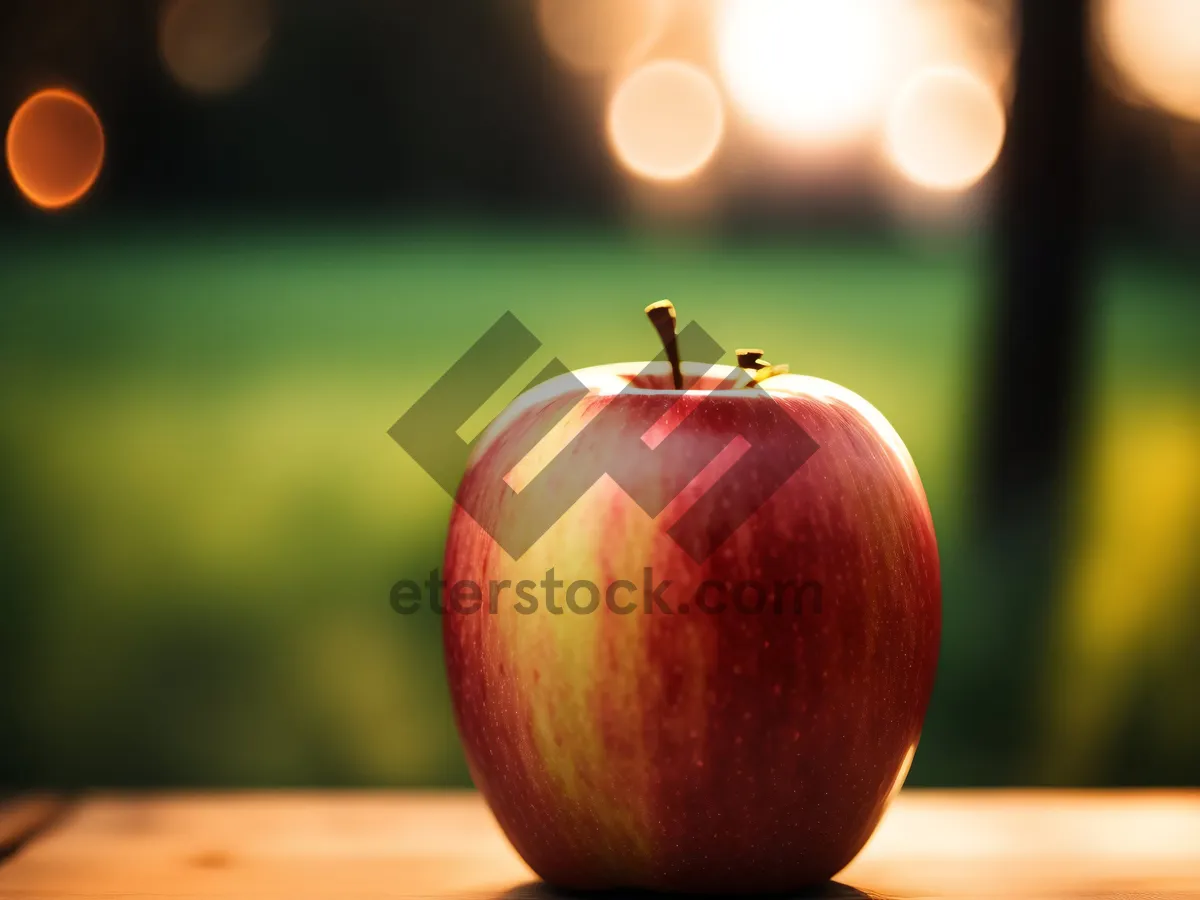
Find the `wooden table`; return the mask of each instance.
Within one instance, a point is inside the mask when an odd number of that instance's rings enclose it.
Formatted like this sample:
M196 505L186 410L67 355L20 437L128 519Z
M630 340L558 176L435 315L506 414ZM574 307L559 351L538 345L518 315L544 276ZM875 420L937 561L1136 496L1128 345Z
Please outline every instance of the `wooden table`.
M9 849L0 865L0 898L19 900L42 898L317 898L464 898L468 900L550 900L556 895L540 886L505 841L480 798L475 793L282 793L89 796L64 810L40 798L0 806L0 850ZM936 792L904 791L861 856L831 885L815 894L836 897L1089 897L1200 898L1200 793Z

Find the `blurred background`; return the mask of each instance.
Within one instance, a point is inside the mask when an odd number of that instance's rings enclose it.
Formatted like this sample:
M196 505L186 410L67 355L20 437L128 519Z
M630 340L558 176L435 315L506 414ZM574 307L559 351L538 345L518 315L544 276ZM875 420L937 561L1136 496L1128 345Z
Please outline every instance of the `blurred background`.
M469 783L448 707L436 616L392 614L389 586L438 566L450 500L385 434L395 419L507 309L544 341L531 373L555 355L571 367L650 357L658 348L640 308L665 296L727 347L763 346L769 359L843 384L873 401L905 438L925 481L943 552L945 628L939 683L909 784L1200 784L1200 53L1200 0L1003 1L999 0L669 0L9 0L0 6L0 108L7 168L0 195L0 785L440 785ZM514 396L520 377L497 393L497 409Z

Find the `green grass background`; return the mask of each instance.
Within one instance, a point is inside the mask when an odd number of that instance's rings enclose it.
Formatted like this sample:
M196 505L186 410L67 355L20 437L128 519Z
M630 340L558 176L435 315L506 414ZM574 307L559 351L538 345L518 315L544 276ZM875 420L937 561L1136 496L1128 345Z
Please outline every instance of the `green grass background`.
M1005 609L980 607L961 536L969 505L970 443L988 272L980 246L808 239L760 243L511 229L425 226L128 228L100 233L63 226L11 241L0 279L0 543L6 586L0 637L0 722L6 747L0 775L18 783L155 785L466 784L441 669L439 623L432 614L400 618L388 609L388 586L438 566L450 501L385 434L391 424L503 311L512 310L544 343L534 368L554 355L572 367L653 356L656 339L640 313L644 303L667 296L726 347L761 345L770 359L844 384L873 401L906 439L924 479L938 528L947 575L944 650L938 693L972 683L981 623ZM988 717L992 697L933 707L911 780L924 784L1001 783L1018 778L1097 784L1200 781L1197 528L1200 524L1200 281L1194 271L1114 252L1103 259L1085 455L1077 462L1084 488L1044 657L1012 660L1042 672L1036 714L1017 739L1021 760L990 757L962 716ZM512 397L516 379L489 404L494 413Z

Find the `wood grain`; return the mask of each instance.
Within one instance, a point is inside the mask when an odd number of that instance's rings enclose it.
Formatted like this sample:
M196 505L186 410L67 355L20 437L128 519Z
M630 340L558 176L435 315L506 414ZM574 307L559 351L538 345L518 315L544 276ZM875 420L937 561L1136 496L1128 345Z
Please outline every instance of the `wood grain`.
M505 841L480 798L472 793L282 793L97 796L80 803L61 821L0 866L0 897L16 900L101 897L253 898L460 898L464 900L552 900L554 893L541 887ZM816 895L839 897L1117 897L1200 898L1200 793L932 792L903 792L865 851L837 880Z
M69 801L65 796L41 793L22 796L0 797L0 862L14 854L57 820L69 806Z

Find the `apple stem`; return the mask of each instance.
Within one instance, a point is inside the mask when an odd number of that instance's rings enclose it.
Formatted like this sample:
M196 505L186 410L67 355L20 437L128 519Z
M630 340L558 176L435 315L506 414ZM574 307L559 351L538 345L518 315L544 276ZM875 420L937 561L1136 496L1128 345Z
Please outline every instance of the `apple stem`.
M683 378L676 331L677 322L675 309L670 300L662 300L647 306L645 312L654 326L662 342L671 366L674 386L675 390L683 390Z

